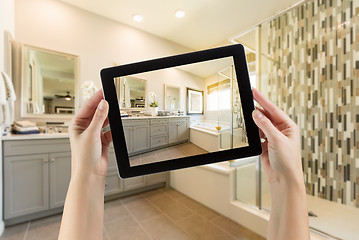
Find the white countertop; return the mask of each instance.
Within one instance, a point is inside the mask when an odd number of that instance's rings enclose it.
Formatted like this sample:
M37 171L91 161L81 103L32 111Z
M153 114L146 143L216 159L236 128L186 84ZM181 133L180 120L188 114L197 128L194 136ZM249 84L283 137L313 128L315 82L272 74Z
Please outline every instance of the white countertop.
M154 116L156 117L152 116L142 116L138 117L121 117L121 120L125 120L129 119L127 120L138 119L154 119L169 118L189 118L189 116Z
M65 138L69 138L69 133L58 133L56 134L23 134L25 135L17 134L12 134L8 136L3 136L2 139L3 141L22 140L37 139L35 140L42 139L54 139Z

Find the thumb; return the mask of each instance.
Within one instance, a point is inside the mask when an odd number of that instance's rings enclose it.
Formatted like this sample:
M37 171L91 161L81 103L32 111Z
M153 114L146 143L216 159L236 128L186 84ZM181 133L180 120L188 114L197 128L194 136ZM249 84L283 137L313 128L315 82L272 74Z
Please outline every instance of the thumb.
M105 121L108 113L108 104L106 100L101 100L99 104L98 105L90 124L88 128L91 132L100 132Z
M268 142L272 142L276 139L281 136L281 133L272 123L261 111L256 109L256 110L253 111L252 114L253 119L256 124L263 132L268 139Z

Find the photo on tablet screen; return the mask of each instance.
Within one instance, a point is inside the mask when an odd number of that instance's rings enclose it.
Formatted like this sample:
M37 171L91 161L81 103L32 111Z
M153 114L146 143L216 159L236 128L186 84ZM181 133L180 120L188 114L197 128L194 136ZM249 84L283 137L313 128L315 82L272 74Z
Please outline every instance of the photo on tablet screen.
M245 147L249 146L239 91L236 70L234 65L233 56L221 58L152 71L114 78L118 104L121 111L121 118L129 159L130 167L133 167L214 152Z

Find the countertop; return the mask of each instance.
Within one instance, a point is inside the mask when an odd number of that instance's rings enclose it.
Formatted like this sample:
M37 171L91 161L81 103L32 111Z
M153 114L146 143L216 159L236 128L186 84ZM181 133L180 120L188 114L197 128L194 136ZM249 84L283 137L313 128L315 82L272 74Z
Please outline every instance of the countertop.
M122 117L121 120L125 120L140 119L154 119L169 118L189 118L189 116L154 116L156 117L150 116L143 116L139 117Z
M69 138L69 133L58 133L56 134L27 134L23 135L19 134L12 134L8 136L3 136L2 139L3 141L22 140L27 140L34 139L38 140L41 139L54 139Z

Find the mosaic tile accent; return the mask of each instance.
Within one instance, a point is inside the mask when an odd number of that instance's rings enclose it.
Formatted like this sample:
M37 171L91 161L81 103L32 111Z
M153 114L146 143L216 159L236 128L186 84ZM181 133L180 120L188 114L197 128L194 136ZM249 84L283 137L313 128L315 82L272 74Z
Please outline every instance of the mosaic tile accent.
M304 3L268 23L268 55L274 58L276 63L270 65L269 78L269 97L285 111L301 127L302 143L302 160L307 193L336 202L359 207L359 59L359 0L313 0Z

